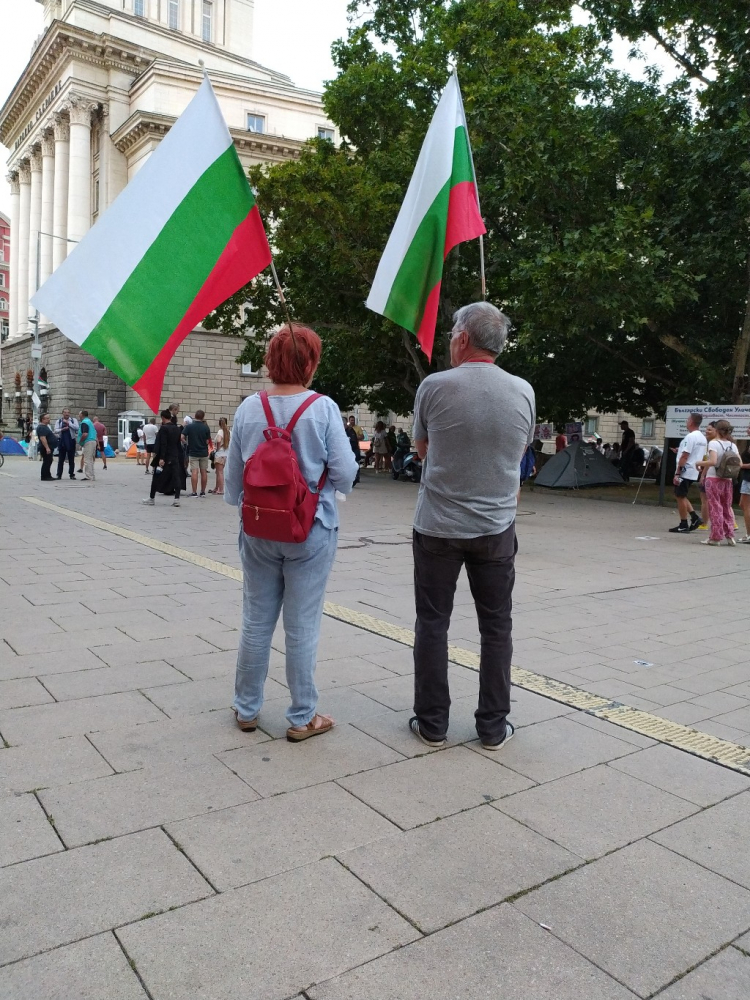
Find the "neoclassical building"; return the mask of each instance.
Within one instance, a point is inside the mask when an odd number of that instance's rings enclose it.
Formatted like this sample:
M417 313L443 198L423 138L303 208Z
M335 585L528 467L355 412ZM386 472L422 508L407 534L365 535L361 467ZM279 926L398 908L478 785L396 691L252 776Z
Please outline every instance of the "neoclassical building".
M0 140L11 149L8 168L11 191L11 237L9 338L2 353L4 384L21 345L30 333L28 300L123 189L189 102L201 82L204 65L209 74L242 163L279 162L297 157L302 144L311 137L337 138L334 126L325 118L319 94L296 88L288 76L267 68L252 59L254 0L13 0L17 3L43 2L45 25L24 71L0 111ZM68 364L79 365L87 385L94 360L77 349L66 352ZM61 335L42 320L43 346ZM50 381L62 389L63 372L48 371ZM140 403L139 398L124 395L121 403ZM79 405L96 406L96 399L85 399ZM115 402L99 409L115 411ZM170 386L179 396L181 385Z

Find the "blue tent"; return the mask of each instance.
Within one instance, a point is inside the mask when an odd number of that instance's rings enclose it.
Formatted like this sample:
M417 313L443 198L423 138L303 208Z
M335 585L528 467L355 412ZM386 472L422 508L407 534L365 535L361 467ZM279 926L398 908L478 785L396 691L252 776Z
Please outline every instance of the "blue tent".
M7 435L0 440L0 452L4 455L25 455L26 452L19 442L14 438Z

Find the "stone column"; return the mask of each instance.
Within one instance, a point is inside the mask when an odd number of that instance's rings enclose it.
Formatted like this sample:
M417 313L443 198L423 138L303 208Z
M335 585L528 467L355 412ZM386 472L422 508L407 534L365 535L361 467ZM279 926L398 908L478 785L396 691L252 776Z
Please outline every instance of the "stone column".
M53 199L52 250L52 269L55 270L67 256L67 219L69 168L69 145L70 133L68 120L57 113L54 128L55 158Z
M51 130L46 130L42 139L42 187L41 234L40 286L45 282L52 272L52 247L54 191L55 143Z
M18 333L18 261L20 209L20 185L18 173L11 173L8 178L10 184L11 198L10 270L9 305L9 337L14 338Z
M17 236L10 238L18 240L18 265L17 269L18 281L17 289L18 293L18 333L24 333L28 331L29 297L28 273L29 269L29 242L31 191L31 172L28 160L24 160L19 165L20 200L19 205L19 224Z
M91 100L72 94L69 107L70 127L70 148L67 226L67 235L70 240L79 242L91 227L91 115L96 106Z
M31 178L30 199L30 216L28 246L28 294L29 298L37 291L38 236L41 226L42 198L42 157L40 147L33 147L30 159Z
M111 141L109 131L109 119L108 108L104 105L100 114L100 122L101 128L99 146L99 203L98 208L99 218L105 212L109 205L109 178Z

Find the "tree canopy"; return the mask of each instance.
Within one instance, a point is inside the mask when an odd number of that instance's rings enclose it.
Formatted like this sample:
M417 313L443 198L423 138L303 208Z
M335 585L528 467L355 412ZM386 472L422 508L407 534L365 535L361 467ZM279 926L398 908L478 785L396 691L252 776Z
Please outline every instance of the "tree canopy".
M344 138L340 147L319 139L308 144L297 161L251 171L293 316L316 327L325 344L316 387L331 394L343 409L365 400L375 409L408 412L421 377L447 364L447 337L454 309L480 297L478 241L457 246L446 261L435 353L430 367L412 336L363 306L451 65L459 72L474 153L482 212L488 230L485 245L488 298L509 314L515 327L501 363L535 385L540 418L560 420L593 407L642 414L676 403L737 401L747 390L750 175L747 104L748 38L746 27L723 0L711 8L714 23L706 25L706 5L695 0L588 0L589 24L576 23L571 2L552 0L351 0L349 33L332 48L338 74L326 87L323 103ZM247 339L243 359L258 361L270 329L284 320L272 287L261 277L218 311L210 322ZM608 44L615 32L634 41L650 36L680 65L679 79L665 87L655 70L642 82L613 69Z

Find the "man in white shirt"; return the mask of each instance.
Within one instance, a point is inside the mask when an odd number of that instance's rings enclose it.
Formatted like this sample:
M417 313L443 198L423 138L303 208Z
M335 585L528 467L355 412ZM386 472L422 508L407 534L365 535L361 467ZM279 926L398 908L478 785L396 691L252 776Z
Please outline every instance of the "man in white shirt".
M680 520L679 526L669 529L670 533L688 533L697 529L703 522L694 510L688 498L690 486L699 480L699 471L695 463L704 460L708 443L700 429L702 414L694 413L688 417L686 424L688 433L681 442L677 450L677 463L673 482Z

